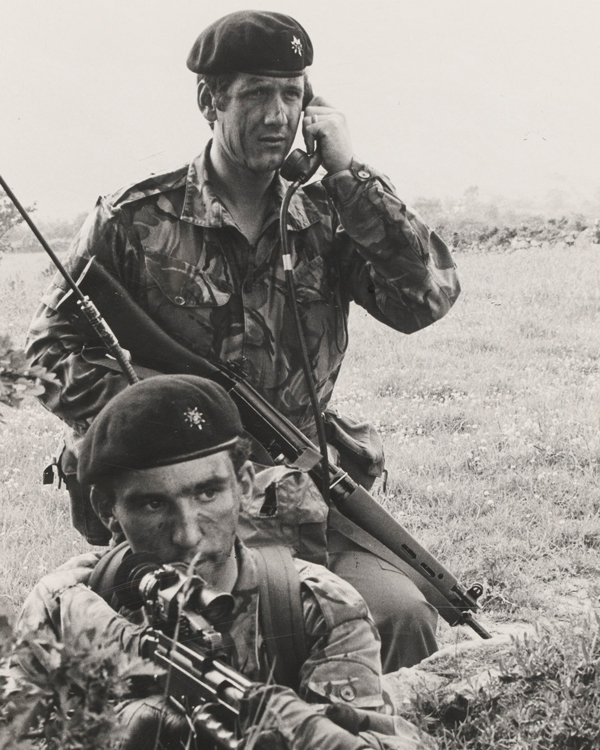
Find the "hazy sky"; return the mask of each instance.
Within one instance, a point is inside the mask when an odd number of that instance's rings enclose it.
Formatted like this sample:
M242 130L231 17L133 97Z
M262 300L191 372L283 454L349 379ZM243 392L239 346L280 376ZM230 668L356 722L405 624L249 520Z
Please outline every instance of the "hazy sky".
M225 0L0 0L0 172L25 203L36 202L43 216L68 215L91 208L99 194L109 192L159 170L180 165L200 151L210 134L195 105L195 76L184 67L187 54L199 31L220 15L246 7L275 10L294 15L308 30L316 50L311 75L315 90L348 114L357 155L391 176L401 196L410 201L419 196L459 196L469 185L478 185L484 194L539 198L554 188L585 197L600 191L600 4L595 0L379 0L284 0L248 3Z

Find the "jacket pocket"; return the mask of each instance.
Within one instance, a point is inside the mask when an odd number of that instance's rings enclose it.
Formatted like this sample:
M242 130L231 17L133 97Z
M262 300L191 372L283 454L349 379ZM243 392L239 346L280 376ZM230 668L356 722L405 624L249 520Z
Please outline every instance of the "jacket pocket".
M312 562L327 564L327 526L328 508L316 486L307 474L295 469L281 465L264 467L256 464L256 476L253 497L244 503L240 513L239 534L246 545L252 547L273 544L283 544L291 549L293 555Z
M147 272L153 281L157 284L161 291L173 304L183 307L212 307L225 305L231 297L232 289L230 282L200 270L196 267L182 260L164 253L152 252L147 252L145 258Z

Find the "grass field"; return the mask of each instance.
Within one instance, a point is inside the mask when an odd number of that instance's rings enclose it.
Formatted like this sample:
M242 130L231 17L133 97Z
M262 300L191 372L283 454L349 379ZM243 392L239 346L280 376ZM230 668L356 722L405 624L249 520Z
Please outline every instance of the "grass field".
M600 246L538 247L503 254L457 255L464 293L446 319L408 338L386 329L357 308L351 318L351 347L337 388L335 404L347 415L374 419L384 436L390 476L386 492L378 490L379 499L464 583L480 579L486 586L484 623L491 629L509 620L562 619L596 601L600 592L600 522L597 517L600 503ZM41 485L41 471L58 445L62 428L58 421L31 400L17 410L1 406L0 441L0 562L3 572L0 594L16 609L39 576L87 546L70 527L66 493ZM7 255L0 263L0 331L7 331L19 345L48 278L42 271L49 265L43 254ZM454 638L442 629L442 639Z

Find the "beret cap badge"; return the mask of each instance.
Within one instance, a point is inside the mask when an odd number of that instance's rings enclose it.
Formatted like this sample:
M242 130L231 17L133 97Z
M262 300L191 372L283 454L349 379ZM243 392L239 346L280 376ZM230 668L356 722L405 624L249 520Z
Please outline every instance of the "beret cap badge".
M201 430L206 423L206 421L202 413L197 407L193 407L195 408L190 408L184 413L184 417L190 426L194 426Z
M303 51L303 48L301 40L295 36L294 36L291 43L293 51L297 54L301 56Z
M157 375L141 381L129 387L111 399L92 423L81 444L78 467L78 479L84 484L92 484L121 471L146 469L174 464L207 456L232 447L243 433L243 428L238 410L228 393L216 383L193 375Z

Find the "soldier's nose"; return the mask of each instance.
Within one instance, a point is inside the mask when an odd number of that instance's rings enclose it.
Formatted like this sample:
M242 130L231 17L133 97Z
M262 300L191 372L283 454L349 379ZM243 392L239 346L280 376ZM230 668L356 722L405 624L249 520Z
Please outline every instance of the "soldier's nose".
M173 523L172 538L173 544L183 551L192 550L196 548L201 542L203 538L202 526L199 520L197 512L187 507L182 507Z
M278 98L271 102L269 107L265 115L265 124L286 124L287 120L287 116L282 101Z

